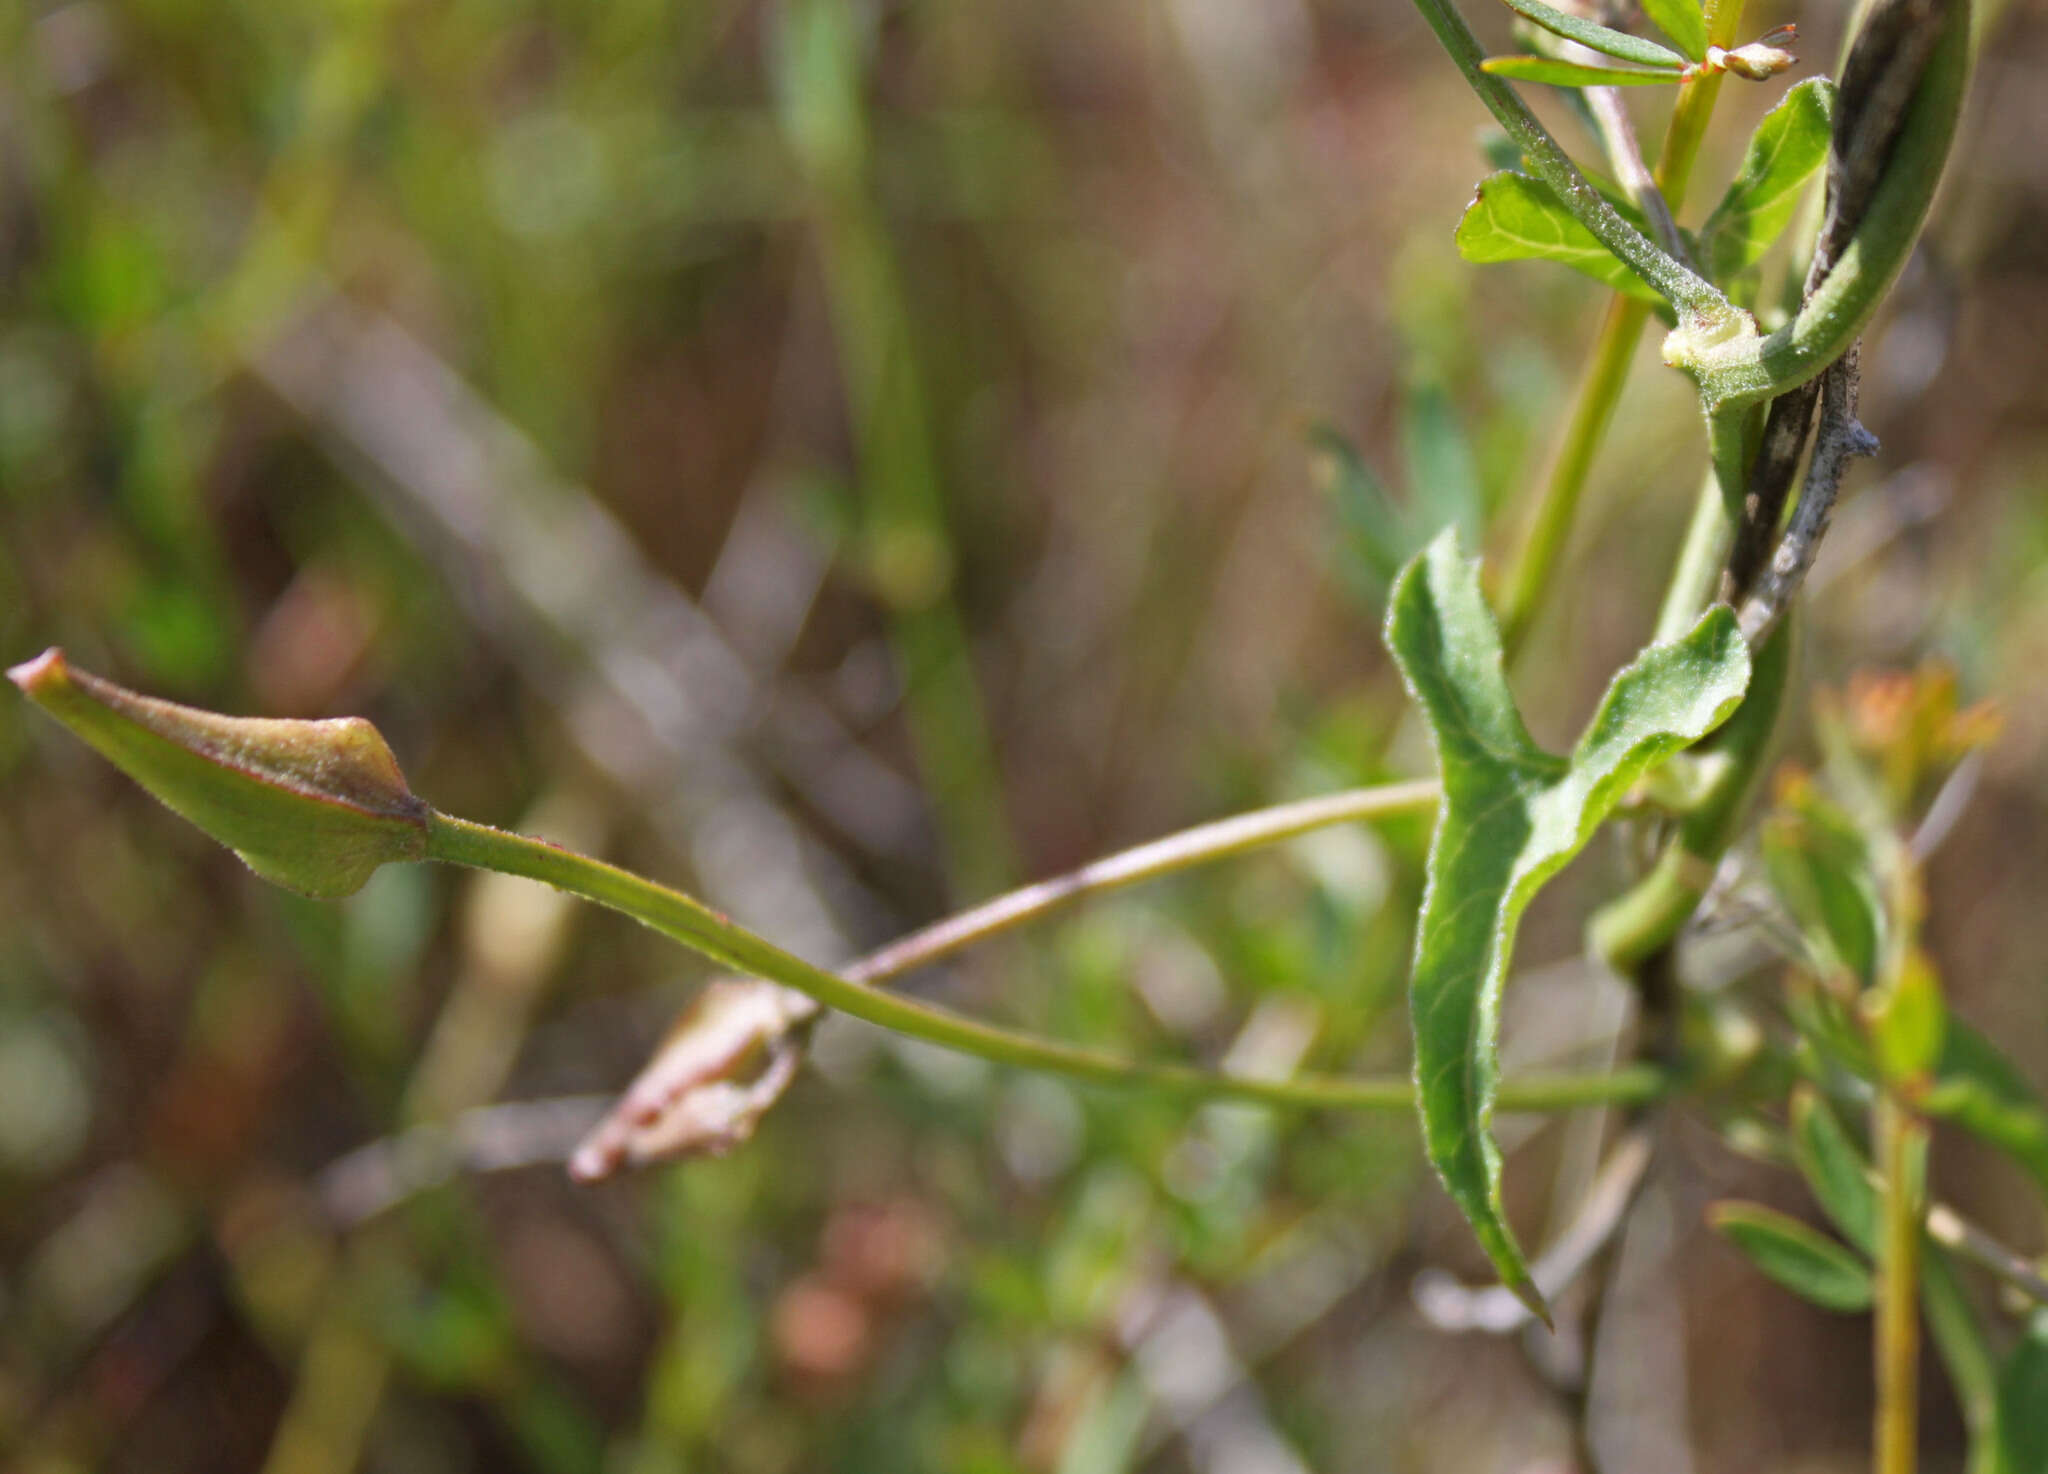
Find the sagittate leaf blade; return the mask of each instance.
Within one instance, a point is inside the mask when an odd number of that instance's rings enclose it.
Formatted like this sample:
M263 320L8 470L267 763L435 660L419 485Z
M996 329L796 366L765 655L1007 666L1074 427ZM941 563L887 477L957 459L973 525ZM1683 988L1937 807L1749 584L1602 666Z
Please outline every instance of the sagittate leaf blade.
M1709 1222L1768 1277L1811 1302L1838 1312L1855 1312L1869 1308L1873 1298L1870 1269L1855 1254L1796 1219L1757 1204L1728 1202L1714 1205L1709 1211Z
M1529 736L1506 684L1497 627L1481 596L1476 565L1463 558L1454 532L1445 532L1404 569L1390 597L1386 639L1436 741L1445 792L1429 862L1410 988L1419 1104L1427 1153L1508 1287L1540 1312L1543 1306L1501 1207L1499 1153L1489 1130L1497 1082L1500 997L1519 919L1540 886L1580 849L1622 794L1651 764L1706 735L1738 705L1750 672L1747 651L1727 610L1717 607L1680 641L1652 647L1619 674L1570 760L1544 752Z
M1643 66L1676 72L1685 66L1686 58L1654 41L1610 28L1535 0L1504 0L1510 9L1545 30L1603 54ZM1704 44L1704 23L1702 19L1702 48Z
M1692 61L1704 60L1708 43L1708 31L1703 10L1698 0L1643 0L1643 10L1650 20Z
M1616 290L1653 304L1662 304L1662 297L1570 214L1547 184L1514 171L1501 171L1482 180L1457 229L1455 240L1464 259L1477 265L1537 258L1559 262Z
M1513 80L1567 87L1658 85L1676 84L1682 80L1682 74L1675 70L1658 70L1588 65L1535 56L1514 55L1487 59L1481 64L1484 71Z
M1724 282L1757 263L1789 225L1797 209L1802 188L1827 157L1836 90L1826 78L1814 78L1795 85L1759 123L1748 144L1740 171L1700 232L1700 256L1714 281Z

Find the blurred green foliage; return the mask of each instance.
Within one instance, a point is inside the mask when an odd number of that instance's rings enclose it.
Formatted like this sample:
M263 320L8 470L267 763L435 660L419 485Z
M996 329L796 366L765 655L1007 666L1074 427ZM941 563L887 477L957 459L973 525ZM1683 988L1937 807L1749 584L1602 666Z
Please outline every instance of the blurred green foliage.
M1377 645L1380 549L1318 496L1304 425L1332 425L1416 533L1504 528L1541 461L1601 297L1542 264L1467 268L1450 237L1482 160L1476 110L1403 8L1354 3L888 4L27 0L0 9L0 641L10 663L52 643L134 685L225 710L374 717L426 798L499 823L575 809L614 857L699 888L791 944L857 950L1003 883L1228 810L1412 771L1427 758ZM0 701L0 1460L21 1469L1050 1470L1259 1467L1464 1469L1569 1450L1552 1392L1529 1363L1424 1326L1404 1290L1422 1258L1480 1273L1404 1122L1187 1109L1020 1078L828 1026L809 1077L737 1155L578 1191L551 1165L454 1177L354 1223L343 1166L421 1121L431 1059L443 1109L599 1095L623 1084L699 973L635 929L596 916L546 919L509 961L481 939L473 881L393 870L338 907L273 893L12 701ZM2042 18L2016 7L1930 254L1871 361L1865 413L1889 448L1809 624L1813 674L1942 654L2007 714L1978 796L1930 868L1928 938L1955 1008L2043 1078L2048 864L2048 497L2043 499L2041 169L2027 129ZM920 984L972 1010L1129 1051L1394 1069L1425 824L1335 833L1095 907ZM1682 383L1639 373L1594 489L1577 568L1516 682L1540 742L1574 731L1645 625L1680 531L1697 434ZM1863 1372L1842 1331L1742 1278L1690 1214L1672 1303L1714 1311L1692 1335L1691 1425L1702 1470L1854 1457ZM754 683L726 721L678 626L562 617L645 575L707 612ZM2031 1199L1963 1168L1937 1188L2039 1248ZM1530 962L1571 955L1591 887L1567 881L1524 930ZM1509 1206L1531 1225L1571 1142L1539 1137ZM745 781L671 794L703 750ZM1531 990L1551 1015L1590 1017L1593 994ZM624 537L563 536L599 508Z

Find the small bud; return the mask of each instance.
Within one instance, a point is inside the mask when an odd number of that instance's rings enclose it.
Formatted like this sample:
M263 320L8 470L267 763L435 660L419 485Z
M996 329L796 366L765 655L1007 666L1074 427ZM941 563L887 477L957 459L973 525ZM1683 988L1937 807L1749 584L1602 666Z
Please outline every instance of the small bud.
M424 858L430 808L410 791L386 742L371 724L360 718L313 721L229 717L146 697L68 666L61 651L55 648L7 673L25 694L176 812L236 852L259 876L306 895L331 898L355 893L380 864Z
M1796 26L1787 25L1776 28L1756 41L1732 50L1708 47L1707 67L1726 70L1753 81L1767 80L1797 64L1797 56L1785 47L1796 38Z

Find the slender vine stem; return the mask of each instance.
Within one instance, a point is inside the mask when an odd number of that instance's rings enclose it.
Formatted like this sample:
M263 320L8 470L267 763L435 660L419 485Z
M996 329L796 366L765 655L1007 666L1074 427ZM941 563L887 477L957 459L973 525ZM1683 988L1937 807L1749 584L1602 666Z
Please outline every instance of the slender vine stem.
M1185 1065L1140 1062L980 1022L834 974L785 951L691 897L595 859L536 840L435 812L429 820L426 858L535 879L621 912L739 974L767 979L804 993L820 1004L905 1035L1004 1065L1047 1071L1103 1085L1137 1088L1186 1098L1235 1100L1277 1107L1383 1110L1412 1110L1414 1087L1408 1078L1304 1076L1275 1080L1236 1077ZM1497 1103L1505 1111L1552 1111L1590 1105L1656 1099L1668 1088L1668 1076L1655 1068L1640 1066L1607 1074L1539 1076L1503 1083Z
M1539 178L1551 187L1570 214L1673 305L1681 315L1712 323L1730 322L1742 316L1715 286L1672 257L1622 218L1591 184L1507 82L1482 69L1483 51L1451 0L1413 0L1466 81L1519 148Z
M1502 585L1500 616L1504 650L1511 656L1527 632L1545 593L1556 585L1556 568L1563 554L1592 465L1614 417L1649 309L1641 300L1616 293L1608 305L1575 398L1571 415L1528 529ZM1671 219L1683 208L1690 179L1723 79L1717 72L1681 86L1652 179L1664 219ZM1711 0L1706 11L1710 45L1733 46L1746 0Z
M1243 853L1335 825L1433 811L1441 797L1441 783L1433 779L1355 789L1267 808L1196 826L1090 862L1070 872L1019 888L907 935L867 955L842 970L844 977L867 984L894 978L1042 916L1073 901Z

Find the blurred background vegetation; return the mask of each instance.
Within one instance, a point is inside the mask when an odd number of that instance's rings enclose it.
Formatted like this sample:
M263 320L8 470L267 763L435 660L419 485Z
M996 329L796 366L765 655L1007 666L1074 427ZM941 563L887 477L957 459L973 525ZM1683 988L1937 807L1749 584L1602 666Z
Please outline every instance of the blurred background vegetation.
M370 715L438 807L539 832L687 885L809 957L832 962L1019 880L1227 811L1425 769L1377 635L1382 573L1355 536L1360 476L1400 488L1419 528L1457 519L1504 547L1598 320L1600 290L1551 266L1464 267L1449 235L1482 164L1483 116L1405 5L1370 0L984 0L950 5L843 0L11 1L0 13L0 650L11 663L59 642L84 666L171 697L238 712ZM24 1470L369 1470L1528 1471L1574 1467L1579 1413L1606 1469L1861 1468L1869 1381L1865 1323L1798 1305L1699 1228L1700 1204L1736 1188L1802 1211L1801 1192L1678 1123L1608 1273L1598 1338L1490 1339L1432 1329L1410 1300L1421 1267L1484 1275L1402 1120L1189 1109L1020 1077L832 1024L804 1081L737 1154L576 1190L558 1160L597 1097L626 1081L704 970L650 935L512 881L390 869L350 903L319 906L267 888L10 695L0 702L0 1461ZM1941 657L2006 716L1969 808L1932 866L1932 938L1957 1007L2048 1080L2048 506L2047 5L2018 0L1997 16L1944 204L1866 367L1865 418L1885 440L1825 555L1806 640L1809 683ZM1088 909L912 984L955 1005L1079 1040L1277 1068L1401 1069L1406 951L1426 825L1340 831ZM1517 677L1540 738L1557 744L1646 630L1693 494L1700 442L1684 386L1646 345L1575 551ZM1623 863L1599 845L1524 929L1510 1059L1598 1066L1622 1003L1575 959L1579 921ZM1532 1235L1582 1188L1599 1121L1527 1132L1509 1184ZM402 1130L500 1102L490 1171L432 1185L403 1170ZM1945 1141L1939 1190L2029 1251L2043 1226L1991 1157ZM1709 202L1774 87L1730 89L1698 194ZM1799 21L1810 73L1834 50L1840 15L1769 7L1753 22ZM1953 1413L1935 1404L1932 1468L1955 1446Z

